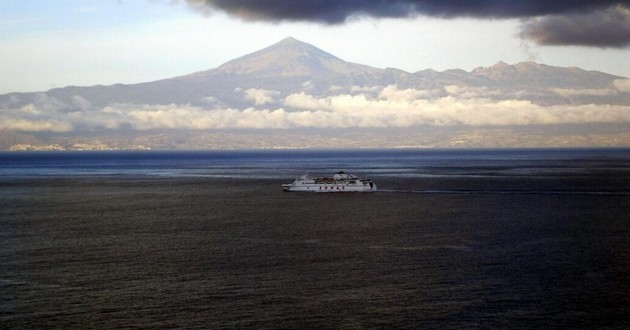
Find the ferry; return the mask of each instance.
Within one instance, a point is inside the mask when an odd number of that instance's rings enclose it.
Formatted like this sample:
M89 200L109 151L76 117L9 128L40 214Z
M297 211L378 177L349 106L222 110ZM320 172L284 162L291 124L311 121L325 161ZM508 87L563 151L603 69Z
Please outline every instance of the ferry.
M282 185L283 191L296 192L373 192L377 190L376 184L371 179L363 179L353 175L342 172L338 172L333 177L322 177L312 178L307 174L297 179L292 183Z

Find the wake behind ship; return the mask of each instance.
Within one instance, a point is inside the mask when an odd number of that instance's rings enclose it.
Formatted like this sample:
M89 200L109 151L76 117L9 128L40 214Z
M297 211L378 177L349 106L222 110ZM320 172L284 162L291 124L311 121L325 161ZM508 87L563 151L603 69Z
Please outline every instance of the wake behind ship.
M332 177L322 177L312 178L307 175L305 175L297 179L292 183L282 185L283 191L298 192L372 192L377 190L376 184L370 179L363 179L353 175L347 174L343 172L338 172Z

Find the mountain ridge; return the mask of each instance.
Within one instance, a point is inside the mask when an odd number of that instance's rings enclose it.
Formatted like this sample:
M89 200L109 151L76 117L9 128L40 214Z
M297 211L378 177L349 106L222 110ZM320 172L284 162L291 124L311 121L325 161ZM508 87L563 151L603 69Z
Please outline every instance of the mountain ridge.
M288 76L297 76L314 75L323 72L350 73L365 70L369 70L373 71L378 69L364 65L347 62L310 44L300 41L291 37L288 37L279 42L263 49L232 60L225 63L215 69L221 73L234 74L254 74Z
M431 69L409 72L394 68L378 68L345 61L310 44L291 38L286 38L276 44L226 62L217 67L180 76L142 83L86 86L69 86L41 92L0 94L0 149L27 150L87 150L91 148L220 149L241 148L318 148L334 146L339 148L412 146L459 147L630 146L630 80L622 77L573 67L563 68L532 62L509 64L500 61L490 67L479 67L469 71L454 69L439 71Z
M396 85L400 88L424 89L428 90L443 89L450 85L473 88L491 88L499 90L505 97L528 100L545 105L576 102L577 95L569 97L548 91L555 89L588 89L593 90L607 88L616 80L626 78L597 71L588 71L578 68L557 67L533 62L521 62L511 65L501 61L489 67L479 67L469 71L454 69L442 71L427 69L411 73L395 68L382 69L345 61L308 43L289 37L262 49L228 61L215 68L176 77L134 84L124 84L85 86L69 86L41 92L23 93L12 93L0 95L0 106L21 106L38 102L43 98L53 98L61 103L68 104L68 111L81 106L76 104L81 102L102 107L114 103L153 104L189 104L199 106L211 106L218 103L238 108L252 105L237 92L252 89L276 91L280 95L286 96L294 93L307 92L315 96L324 96L333 93L348 93L380 86ZM606 100L616 104L627 102L627 97L614 96ZM591 95L577 101L600 103L605 101ZM536 98L535 94L546 94ZM217 101L208 104L209 99Z

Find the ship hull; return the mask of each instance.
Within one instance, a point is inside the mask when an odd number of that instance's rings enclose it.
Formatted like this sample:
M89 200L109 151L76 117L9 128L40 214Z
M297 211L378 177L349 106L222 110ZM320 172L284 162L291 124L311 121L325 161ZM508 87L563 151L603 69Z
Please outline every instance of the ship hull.
M304 176L296 180L290 184L283 184L282 187L283 191L294 192L334 193L353 192L373 192L377 190L376 184L370 180L366 179L361 179L355 176L349 175L339 171L334 177L312 178Z
M299 185L287 184L282 186L283 191L294 192L305 192L328 193L355 192L371 192L376 191L376 185L372 184L372 186L368 185L365 186L361 185L345 185L341 184L321 185L315 185L317 184L309 185Z

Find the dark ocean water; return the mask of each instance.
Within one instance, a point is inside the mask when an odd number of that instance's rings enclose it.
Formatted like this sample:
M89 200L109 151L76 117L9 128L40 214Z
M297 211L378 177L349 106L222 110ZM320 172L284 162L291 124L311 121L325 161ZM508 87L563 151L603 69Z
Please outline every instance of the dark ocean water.
M0 328L341 328L630 328L630 149L526 150L405 150L30 153L0 153ZM341 170L375 180L381 191L368 194L306 194L281 192L280 185L302 174L325 175Z
M630 161L630 149L563 149L435 150L395 150L358 150L254 151L193 151L95 152L42 152L0 153L0 173L5 177L79 176L138 175L173 177L277 178L282 179L310 172L327 174L341 169L370 176L406 177L463 176L526 176L569 175L609 169L626 170Z

